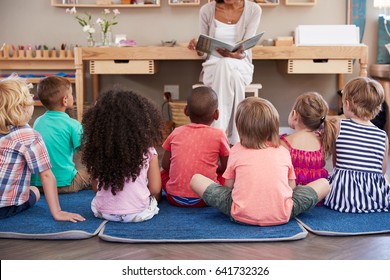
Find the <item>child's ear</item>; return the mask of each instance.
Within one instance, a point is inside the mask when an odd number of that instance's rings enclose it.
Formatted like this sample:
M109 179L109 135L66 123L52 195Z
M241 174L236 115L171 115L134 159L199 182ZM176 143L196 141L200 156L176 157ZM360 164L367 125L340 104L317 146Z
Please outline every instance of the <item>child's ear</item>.
M65 107L68 105L68 98L69 97L66 96L62 97L61 101L61 105Z
M214 113L214 120L218 120L219 116L219 111L217 108L216 111Z
M184 109L184 114L189 117L188 109L187 108L187 104Z

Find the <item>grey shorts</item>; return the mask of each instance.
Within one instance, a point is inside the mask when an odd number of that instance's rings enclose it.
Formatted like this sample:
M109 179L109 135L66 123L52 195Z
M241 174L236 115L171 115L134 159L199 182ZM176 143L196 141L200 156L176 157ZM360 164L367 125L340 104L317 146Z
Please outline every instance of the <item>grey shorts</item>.
M232 198L232 188L228 187L221 186L220 184L214 183L208 186L205 191L202 198L206 204L212 207L219 209L223 213L229 216L233 220L230 213L231 212ZM292 198L293 202L293 206L292 211L290 218L296 217L298 215L313 208L317 204L318 200L318 196L314 189L309 186L302 186L298 185L293 191Z
M291 216L290 218L296 217L298 215L309 210L315 206L318 202L318 196L314 189L308 185L304 186L298 185L293 191L292 197L293 201L293 206Z
M231 209L232 201L232 188L228 187L225 187L217 183L213 183L208 186L203 194L202 198L207 205L218 209L223 213L231 217L230 213Z

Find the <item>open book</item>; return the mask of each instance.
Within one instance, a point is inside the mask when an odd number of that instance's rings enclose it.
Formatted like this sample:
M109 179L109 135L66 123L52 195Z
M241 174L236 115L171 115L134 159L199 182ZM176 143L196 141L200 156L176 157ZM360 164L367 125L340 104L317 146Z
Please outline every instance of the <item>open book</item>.
M196 46L196 50L207 53L210 53L217 48L224 49L226 49L232 52L234 52L242 45L244 49L245 50L249 49L255 46L263 35L264 31L260 33L259 33L252 37L235 43L234 45L224 42L203 34L200 35Z

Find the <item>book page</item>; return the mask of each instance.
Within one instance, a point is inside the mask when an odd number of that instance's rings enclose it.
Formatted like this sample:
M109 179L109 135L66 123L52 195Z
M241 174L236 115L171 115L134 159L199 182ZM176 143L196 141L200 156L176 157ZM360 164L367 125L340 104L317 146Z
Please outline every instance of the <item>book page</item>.
M244 48L244 50L254 47L258 42L263 35L265 33L263 32L259 33L254 36L245 40L236 43L236 44L232 45L221 41L206 35L202 34L199 36L198 41L196 47L197 50L202 52L209 53L217 48L226 49L232 52L236 51L242 44Z

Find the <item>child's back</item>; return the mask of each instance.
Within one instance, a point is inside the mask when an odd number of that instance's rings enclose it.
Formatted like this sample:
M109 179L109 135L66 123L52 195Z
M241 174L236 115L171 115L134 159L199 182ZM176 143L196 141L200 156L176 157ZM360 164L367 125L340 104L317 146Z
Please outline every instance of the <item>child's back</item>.
M101 94L94 106L87 110L83 117L84 135L82 158L88 169L93 179L97 184L94 189L97 193L91 204L92 211L96 217L113 221L124 222L138 222L150 219L158 213L157 201L161 195L161 180L157 153L154 146L161 143L161 132L162 114L150 100L132 91L114 89Z
M179 206L192 206L190 207L204 206L204 204L190 187L190 181L193 175L197 173L201 173L217 183L217 172L222 173L226 167L227 158L230 150L227 138L225 134L222 130L209 126L218 116L218 101L217 96L211 88L207 87L199 87L192 90L187 100L187 105L185 112L191 118L191 124L186 125L176 128L167 138L162 146L165 151L162 162L163 172L162 170L163 187L167 195L168 201L173 204ZM163 180L167 175L169 171L169 179Z
M390 188L383 174L382 165L386 149L387 136L385 131L381 130L374 125L370 126L357 123L350 119L346 120L341 120L339 134L336 140L336 164L330 180L331 190L325 201L325 205L335 210L342 212L364 212L385 211L389 211L390 195Z
M74 104L72 92L72 87L70 81L63 77L51 76L41 80L37 89L38 95L41 101L47 110L42 116L38 117L34 123L34 129L38 131L42 136L49 153L52 166L52 171L56 179L59 193L76 192L82 189L86 189L91 187L89 176L84 167L79 163L77 169L74 155L78 151L81 141L82 131L83 131L81 123L75 119L71 118L66 112L66 110L72 109ZM41 187L42 183L38 175L34 174L31 179L33 185Z
M379 111L384 100L384 91L382 86L376 81L372 79L363 77L358 77L348 82L343 90L343 108L346 120L341 120L339 126L339 132L336 141L336 151L335 166L330 179L331 190L325 200L325 205L335 210L342 212L349 212L358 213L365 212L390 211L390 186L385 177L388 154L388 139L385 131L381 130L372 124L370 120L374 118Z
M328 172L325 167L326 163L326 158L330 157L333 151L333 144L335 137L335 128L333 122L327 118L329 109L327 104L321 95L316 92L308 92L299 96L294 103L288 119L289 126L295 130L292 134L288 135L285 134L280 137L282 145L286 147L290 152L291 157L295 172L297 185L305 185L318 179L328 177Z

